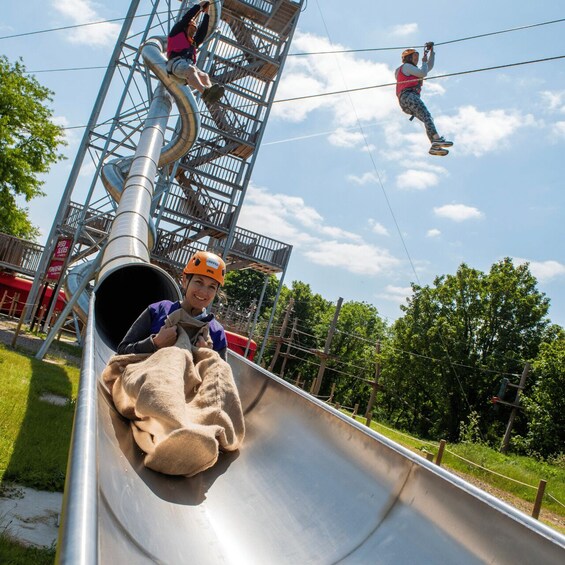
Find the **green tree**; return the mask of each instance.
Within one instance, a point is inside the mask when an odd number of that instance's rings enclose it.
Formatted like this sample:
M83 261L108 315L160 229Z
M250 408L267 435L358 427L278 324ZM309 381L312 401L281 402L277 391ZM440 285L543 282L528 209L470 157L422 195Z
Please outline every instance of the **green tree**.
M534 383L529 393L523 397L522 402L528 423L528 427L525 439L525 445L529 452L546 456L554 455L565 452L565 332L562 328L554 340L541 344L540 352L533 364L531 376Z
M64 145L63 130L52 122L52 112L46 104L52 101L52 92L39 84L35 77L27 76L23 63L19 61L12 66L5 56L0 56L0 231L19 237L35 240L39 234L38 229L29 221L27 208L18 205L18 199L22 198L27 202L36 197L44 195L40 187L45 183L36 176L48 172L50 166L63 157L56 151L60 145Z
M433 286L420 287L413 284L413 295L403 310L406 314L394 324L392 346L383 362L383 381L389 392L386 401L386 417L414 432L435 437L444 436L451 440L458 439L460 421L466 422L474 411L478 414L482 433L498 433L499 422L487 401L497 389L501 373L521 374L524 361L536 357L548 321L546 317L550 301L536 289L536 279L531 274L527 265L516 266L507 258L492 266L488 275L462 264L456 274L436 278Z
M258 303L265 280L265 275L254 270L250 269L245 269L228 272L225 279L225 283L223 288L228 298L228 303L242 309L248 309L254 300ZM263 299L261 315L267 307L273 303L278 287L278 281L274 275L269 275L268 280Z
M292 380L298 379L309 384L317 374L319 361L309 352L314 349L322 349L327 331L328 325L327 319L333 315L333 308L331 302L325 299L320 295L312 292L308 284L298 281L293 281L291 289L284 287L282 291L274 321L272 335L280 336L280 329L292 298L293 305L286 332L284 337L289 337L294 320L296 320L296 331L290 353L294 356L288 359L285 368L285 378ZM276 343L272 341L266 355L265 367L269 365L274 353ZM279 372L282 364L282 356L277 362L274 368L274 372ZM286 351L286 346L281 350Z
M360 406L359 411L364 413L371 391L371 386L366 381L373 381L375 374L376 352L377 340L383 341L386 336L387 330L385 322L380 318L376 307L366 303L353 301L344 303L341 309L330 351L333 357L329 363L320 393L328 395L332 383L336 383L335 394L336 401L345 406L352 407L356 404Z

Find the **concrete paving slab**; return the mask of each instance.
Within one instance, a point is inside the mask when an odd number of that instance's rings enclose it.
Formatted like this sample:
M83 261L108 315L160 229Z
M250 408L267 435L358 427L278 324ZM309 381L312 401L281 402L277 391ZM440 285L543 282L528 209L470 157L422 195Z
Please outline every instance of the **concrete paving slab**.
M58 534L59 520L62 504L63 494L56 492L46 492L24 487L15 486L4 489L0 496L0 528L12 538L26 545L49 548L56 545Z

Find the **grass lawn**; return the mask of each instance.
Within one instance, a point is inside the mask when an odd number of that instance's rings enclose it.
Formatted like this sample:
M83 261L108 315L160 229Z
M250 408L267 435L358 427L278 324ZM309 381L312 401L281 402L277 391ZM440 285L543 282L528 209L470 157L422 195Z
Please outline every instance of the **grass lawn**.
M79 367L37 360L30 354L14 351L0 344L0 373L2 377L2 393L0 397L0 483L11 482L41 490L54 491L63 491L79 375ZM54 395L67 399L67 403L62 406L52 404L40 398L45 395Z
M528 457L510 454L505 455L488 446L474 443L460 443L446 446L442 460L442 466L487 490L492 486L495 491L491 493L504 499L527 514L531 514L540 479L546 480L547 484L540 517L541 521L565 534L565 465L554 465ZM429 442L389 428L378 423L371 422L371 428L390 439L419 454L432 453L435 459L439 446L438 442ZM509 495L509 499L500 495L496 490ZM360 422L365 424L365 418L355 417ZM517 504L511 497L519 499L522 503ZM548 516L549 512L555 516Z
M55 555L55 549L41 549L30 547L25 547L8 538L5 534L0 533L0 563L7 565L50 565L54 563Z

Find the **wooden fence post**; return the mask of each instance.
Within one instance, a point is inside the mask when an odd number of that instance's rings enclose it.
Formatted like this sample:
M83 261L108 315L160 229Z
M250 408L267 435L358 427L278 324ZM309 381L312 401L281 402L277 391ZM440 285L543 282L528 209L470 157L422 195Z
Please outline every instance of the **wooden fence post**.
M331 387L330 396L328 400L328 403L331 404L333 400L333 398L335 391L335 383L332 383Z
M20 295L19 293L15 293L12 297L12 302L8 315L10 318L14 317L14 314L18 304Z
M380 340L377 340L376 345L376 359L375 376L369 401L366 409L365 416L367 420L366 424L369 425L370 421L372 418L372 412L374 404L376 399L376 395L378 390L379 380L381 371L380 356Z
M4 292L2 298L0 302L0 311L1 311L4 305L5 300L8 292L8 290L4 290Z
M532 513L532 517L538 519L539 517L546 485L548 481L541 479L539 483L537 492Z
M441 464L445 447L446 443L446 440L442 439L440 442L436 458L436 465L441 466Z
M318 353L321 359L319 370L315 382L314 392L317 396L320 390L326 366L333 337L336 327L343 300L343 298L339 297L334 314L326 339L323 353Z

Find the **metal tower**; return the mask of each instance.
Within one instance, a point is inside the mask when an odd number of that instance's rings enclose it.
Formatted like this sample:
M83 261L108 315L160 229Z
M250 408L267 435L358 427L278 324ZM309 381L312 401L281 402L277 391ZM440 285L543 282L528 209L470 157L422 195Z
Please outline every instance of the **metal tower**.
M220 102L208 105L199 100L200 134L189 152L173 163L159 169L151 211L156 233L150 260L176 277L194 250L205 249L223 255L229 269L252 268L267 274L282 272L279 291L292 250L290 245L238 227L237 222L273 100L304 0L215 0L210 10L211 25L216 28L199 50L198 66L209 73L213 81L225 85L225 95ZM153 36L165 37L174 23L187 9L186 0L180 4L175 0L132 0L104 77L49 235L30 296L33 303L59 235L75 237L69 269L93 258L104 245L112 224L117 204L101 183L100 173L103 165L114 159L126 159L134 154L157 81L140 56L140 46ZM169 140L173 139L179 120L171 119L167 131ZM93 174L83 175L86 167L95 170Z

